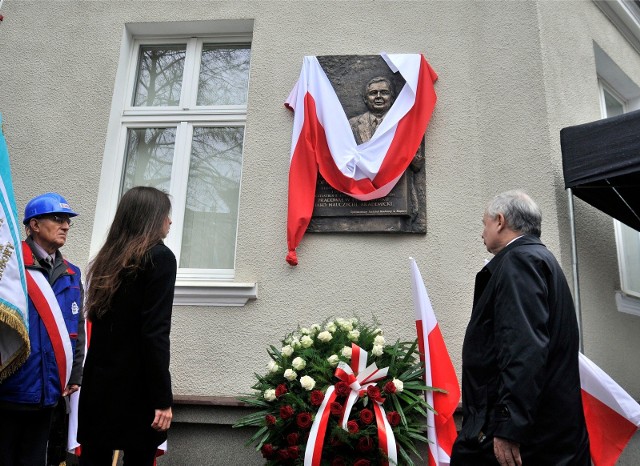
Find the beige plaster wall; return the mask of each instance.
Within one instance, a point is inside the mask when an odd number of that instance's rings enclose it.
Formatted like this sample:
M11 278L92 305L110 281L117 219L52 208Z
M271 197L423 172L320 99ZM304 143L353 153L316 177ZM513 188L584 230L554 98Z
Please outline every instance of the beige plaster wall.
M0 29L0 107L9 146L19 210L31 196L52 188L61 191L81 214L65 250L69 257L83 267L87 262L98 187L116 70L125 23L254 18L254 26L237 251L237 282L257 281L260 297L243 308L175 307L172 337L172 371L176 394L233 395L250 390L253 372L263 372L268 358L265 349L299 324L305 326L332 316L376 317L389 340L414 338L414 314L410 291L408 256L417 258L455 366L460 370L461 345L471 307L473 279L487 256L480 237L482 211L489 198L503 190L522 187L538 201L544 213L543 239L570 270L565 199L562 189L558 127L597 118L597 100L587 103L594 69L586 44L608 24L590 2L567 2L556 19L553 5L532 2L392 1L109 1L6 0L2 10L6 18ZM303 55L380 53L423 53L440 77L435 87L439 100L426 136L427 204L427 234L414 236L329 234L307 235L298 251L300 266L292 269L284 262L287 183L292 117L282 104L298 77ZM613 364L612 375L623 375L625 362L596 338L598 331L626 332L639 322L608 309L608 320L598 315L593 306L585 314L588 347L599 347L599 360ZM615 252L607 220L579 205L581 241L588 241L586 218L610 236L599 245L600 254L583 261L583 278L589 281L589 269L607 262L610 277L615 273ZM579 88L562 98L559 111L549 105L577 82ZM583 301L611 300L608 289L602 299L596 286L592 294ZM628 388L639 397L638 377ZM614 36L611 45L623 42Z

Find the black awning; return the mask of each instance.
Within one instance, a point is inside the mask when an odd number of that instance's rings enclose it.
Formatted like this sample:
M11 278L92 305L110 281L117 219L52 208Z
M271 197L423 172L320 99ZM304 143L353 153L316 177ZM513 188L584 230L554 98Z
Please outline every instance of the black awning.
M560 131L565 189L571 188L574 195L625 224L640 231L640 110L630 113L585 124L564 128Z

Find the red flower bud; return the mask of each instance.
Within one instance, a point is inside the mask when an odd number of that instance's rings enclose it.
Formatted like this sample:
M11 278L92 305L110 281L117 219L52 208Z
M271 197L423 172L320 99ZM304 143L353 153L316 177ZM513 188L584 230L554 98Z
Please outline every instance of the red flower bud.
M391 394L395 393L397 389L395 385L391 380L384 385L384 391L387 393Z
M354 420L352 420L347 422L347 429L349 433L354 434L358 433L359 431L359 427L356 421Z
M347 383L343 381L340 381L335 384L335 391L337 395L343 397L348 396L351 391L351 389Z
M367 393L368 397L374 401L382 403L384 400L381 396L380 390L377 386L373 385L367 388Z
M285 384L281 384L276 387L275 392L276 397L278 398L287 393L289 391L288 390Z
M267 426L274 426L277 420L274 415L266 415L265 417L265 421Z
M331 466L346 466L346 463L343 457L337 457L333 459L331 463Z
M329 407L331 415L337 416L341 416L343 412L343 407L340 403L336 402L332 402Z
M371 462L369 460L365 459L359 459L352 464L355 466L370 466L371 464Z
M310 413L306 412L303 412L298 414L296 418L296 422L297 426L303 429L307 429L311 427L312 423L312 417Z
M374 447L374 440L369 437L361 437L358 441L357 447L356 447L359 452L366 452L371 451Z
M291 418L295 413L293 408L289 405L285 405L280 408L280 417L284 420Z
M359 417L361 421L366 425L370 424L373 421L374 415L372 411L366 408L362 410L361 409Z
M389 424L393 427L395 427L399 425L401 421L401 418L399 413L395 411L389 411L391 412L387 412L387 418L389 422Z
M291 459L295 459L299 457L300 451L298 446L291 446L287 448L288 454L288 458Z
M287 441L288 445L293 446L298 444L299 440L299 434L294 432L295 433L289 433L287 436Z
M315 390L311 392L310 397L310 401L311 405L316 406L320 406L322 403L324 399L324 393L319 390Z
M269 459L273 457L275 451L273 445L271 444L264 444L261 449L261 452L264 458Z

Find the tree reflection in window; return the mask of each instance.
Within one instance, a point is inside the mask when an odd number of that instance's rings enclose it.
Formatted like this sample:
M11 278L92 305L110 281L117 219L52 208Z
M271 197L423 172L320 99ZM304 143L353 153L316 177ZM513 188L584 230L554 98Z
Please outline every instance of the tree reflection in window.
M244 127L194 127L184 220L180 267L228 269L234 268L235 245L237 224Z
M228 105L241 105L246 104L248 87L250 55L250 49L247 45L227 46L204 44L201 59L197 104L199 106Z
M186 50L186 45L141 46L139 57L133 106L178 106L180 102Z
M175 143L176 127L168 128L129 128L128 133L128 141L127 145L122 188L119 196L121 196L129 189L135 186L152 186L169 193Z

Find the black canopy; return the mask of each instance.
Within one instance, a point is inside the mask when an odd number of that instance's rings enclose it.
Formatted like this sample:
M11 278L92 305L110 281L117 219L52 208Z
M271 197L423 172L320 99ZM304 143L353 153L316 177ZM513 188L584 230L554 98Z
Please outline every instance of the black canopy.
M560 131L565 189L571 188L574 195L625 224L640 231L640 110L629 113L585 124L564 128Z

